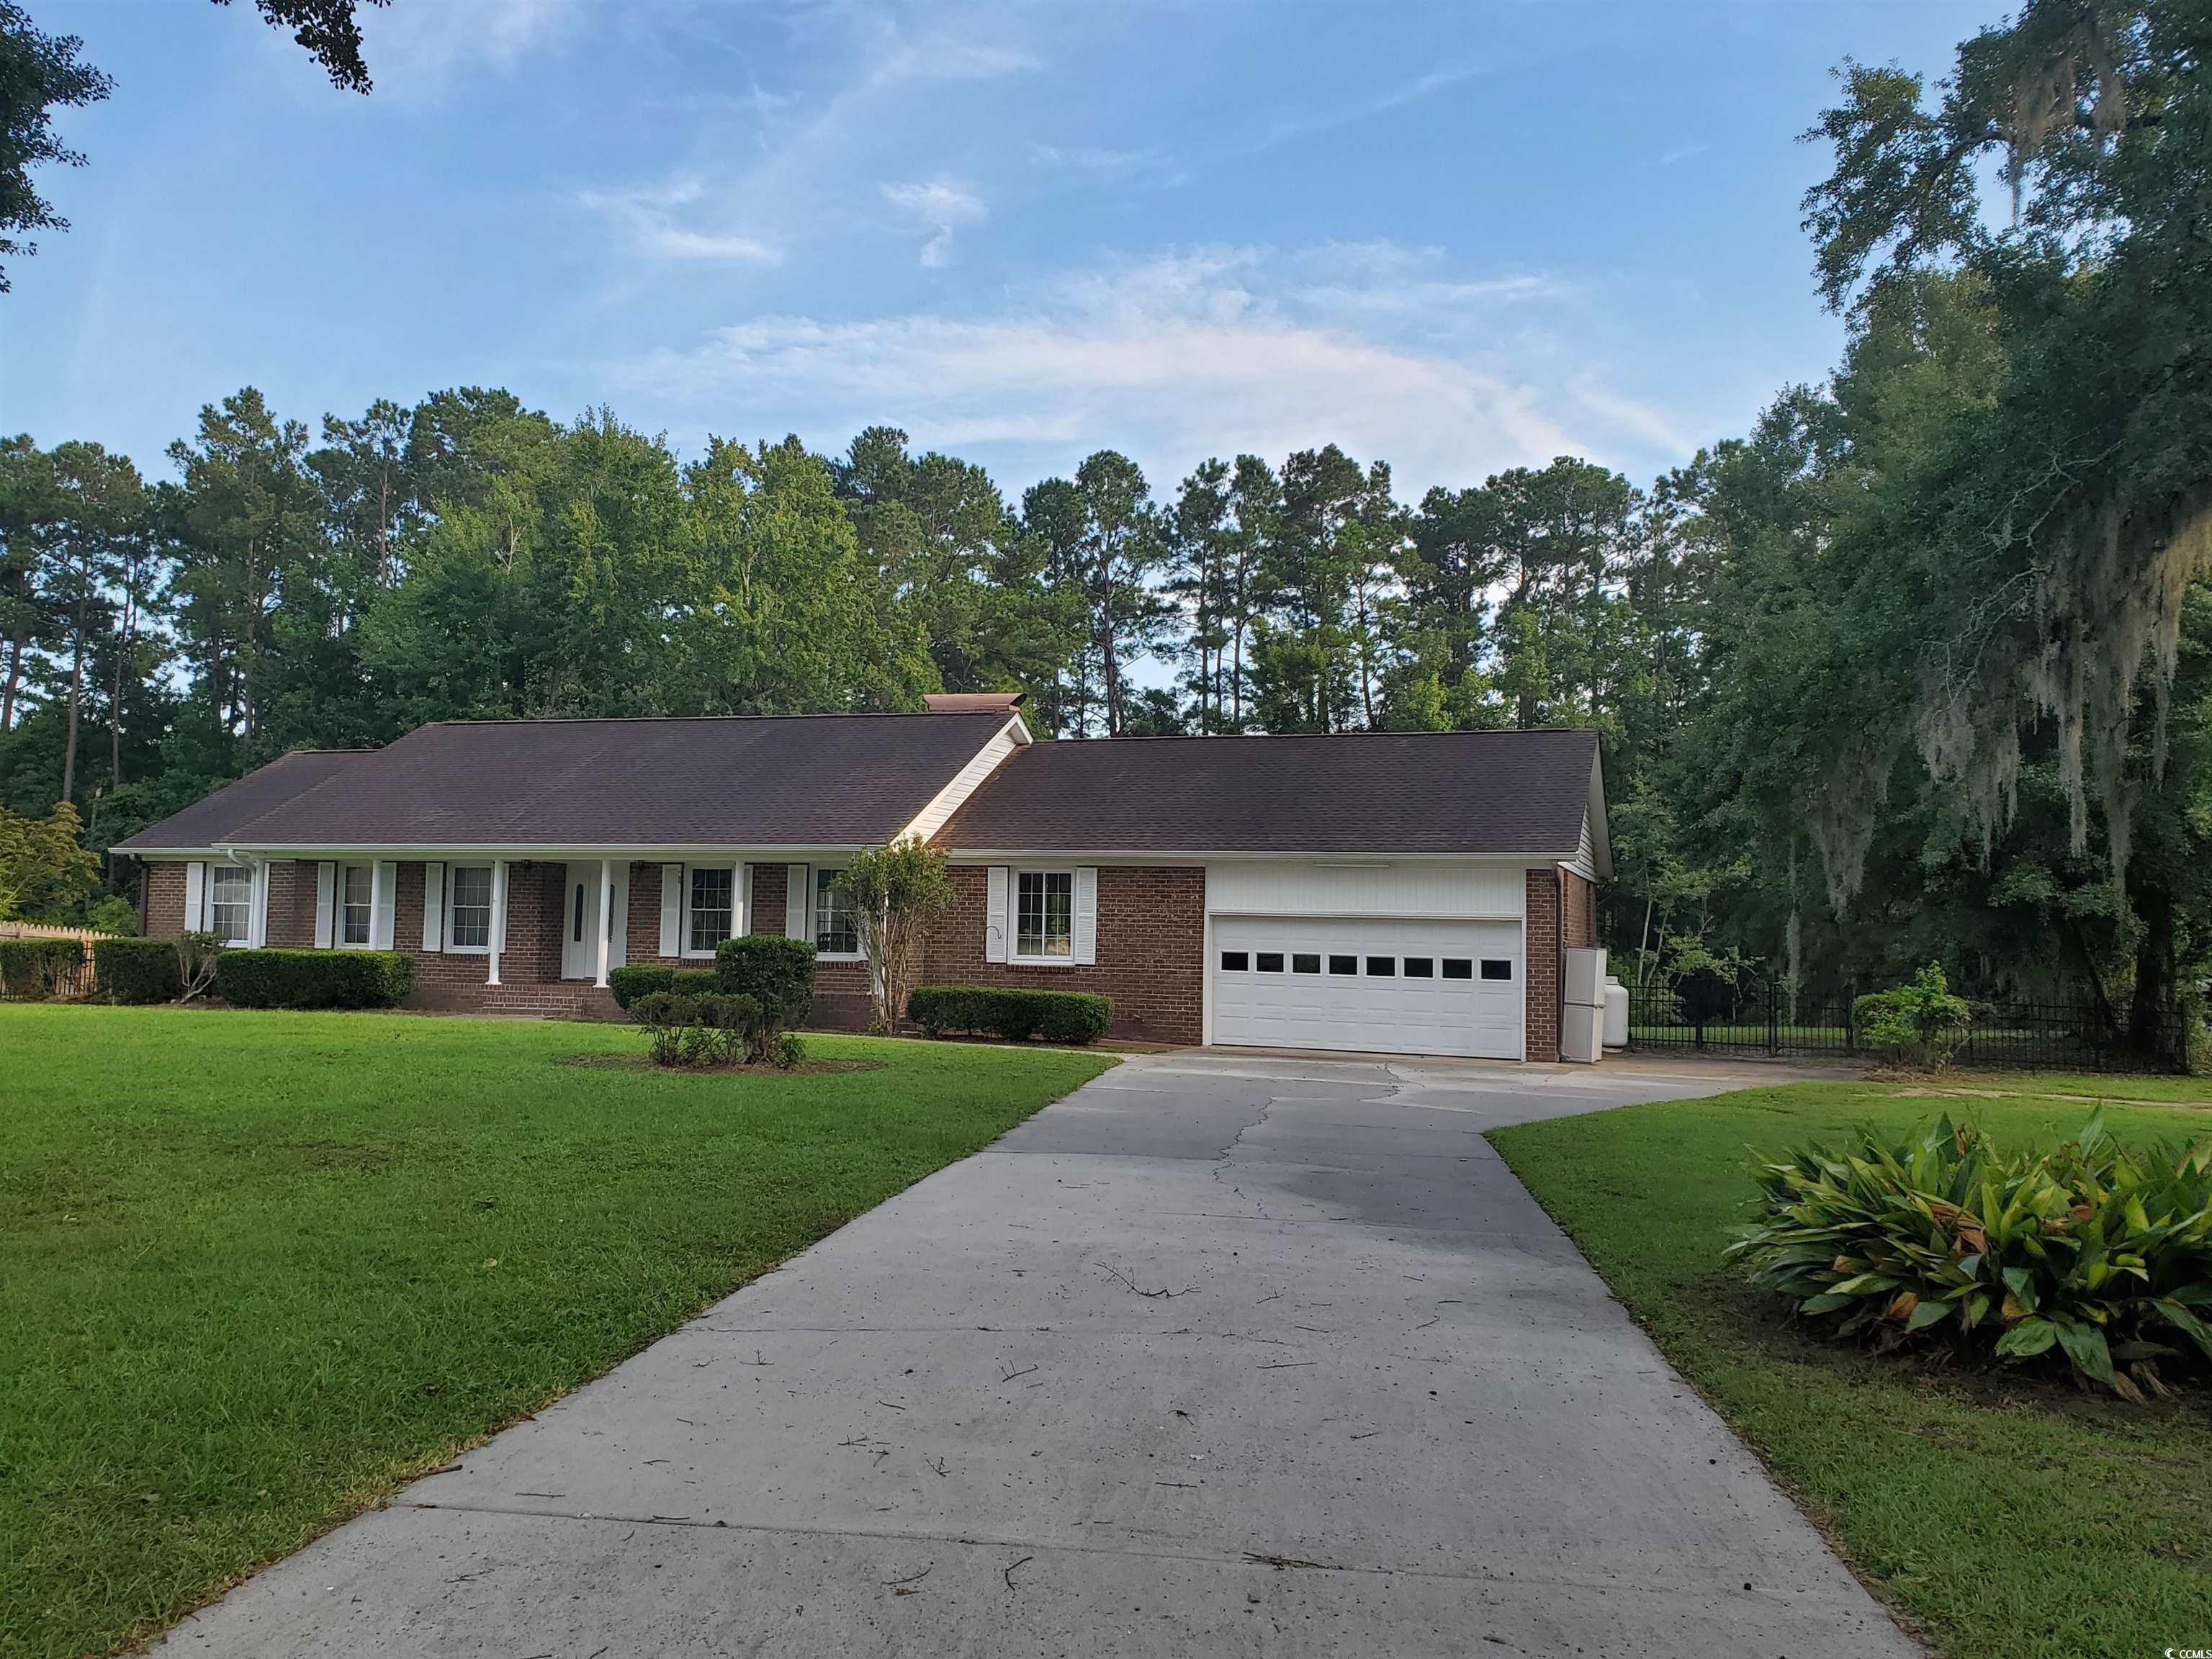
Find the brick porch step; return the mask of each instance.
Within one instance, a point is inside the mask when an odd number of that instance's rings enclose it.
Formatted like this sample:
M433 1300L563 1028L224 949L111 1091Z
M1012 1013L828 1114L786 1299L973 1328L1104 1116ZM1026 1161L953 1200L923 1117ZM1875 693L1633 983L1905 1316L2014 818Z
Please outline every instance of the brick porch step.
M476 1006L483 1013L533 1017L547 1018L617 1020L623 1018L611 992L591 986L549 985L486 988Z

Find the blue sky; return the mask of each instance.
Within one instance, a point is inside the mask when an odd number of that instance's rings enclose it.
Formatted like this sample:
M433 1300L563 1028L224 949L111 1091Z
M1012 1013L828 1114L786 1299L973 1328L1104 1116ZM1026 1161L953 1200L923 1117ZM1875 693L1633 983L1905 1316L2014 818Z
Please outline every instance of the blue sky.
M246 2L27 0L42 28L77 33L118 84L109 104L64 118L88 167L43 177L73 230L46 237L0 302L0 428L122 447L152 472L203 404L249 382L302 420L457 384L501 384L560 417L599 404L693 452L709 432L841 448L860 425L883 421L988 465L1011 493L1106 446L1135 455L1163 492L1203 456L1336 443L1394 463L1402 495L1577 452L1647 479L1748 421L1784 383L1822 376L1842 340L1814 294L1798 199L1826 158L1801 143L1846 54L1942 73L1955 44L1998 13L1946 0L1686 4L775 5L660 0L401 0L368 20L372 97L339 93Z

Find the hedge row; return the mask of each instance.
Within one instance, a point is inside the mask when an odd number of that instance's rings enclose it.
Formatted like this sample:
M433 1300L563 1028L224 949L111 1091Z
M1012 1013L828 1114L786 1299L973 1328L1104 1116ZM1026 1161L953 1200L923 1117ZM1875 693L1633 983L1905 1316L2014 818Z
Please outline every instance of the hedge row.
M714 993L718 989L715 971L709 968L682 969L663 964L638 964L611 969L609 975L609 987L617 1006L628 1012L640 998L661 994L695 995Z
M258 1008L361 1008L396 1006L411 987L412 959L398 951L263 949L225 950L217 959L215 992L232 1006Z
M46 1000L78 990L83 948L76 938L33 938L0 939L0 999L16 1000Z
M94 972L100 995L112 1002L135 1005L174 1002L183 993L181 972L175 941L164 939L118 938L96 940L94 948Z
M917 988L909 996L907 1016L933 1038L951 1031L991 1034L1010 1042L1025 1042L1034 1036L1050 1042L1080 1045L1094 1042L1106 1034L1111 1023L1111 1000L1099 994L973 986L929 986Z

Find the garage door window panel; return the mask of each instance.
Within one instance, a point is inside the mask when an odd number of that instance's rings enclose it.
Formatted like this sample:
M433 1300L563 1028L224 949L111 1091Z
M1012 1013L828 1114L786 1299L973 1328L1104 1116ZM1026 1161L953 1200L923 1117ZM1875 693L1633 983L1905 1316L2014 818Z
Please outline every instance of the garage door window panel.
M1282 952L1259 952L1256 957L1256 968L1259 972L1279 974L1285 970L1285 958Z
M1366 958L1366 975L1370 977L1393 977L1395 973L1395 957L1385 956L1370 956Z
M1407 957L1403 961L1403 972L1405 976L1410 978L1434 978L1434 963L1432 958Z
M1513 978L1512 963L1510 959L1494 958L1483 958L1480 964L1480 978L1486 981L1509 981Z
M1319 954L1302 953L1294 953L1291 957L1291 969L1294 973L1307 975L1319 974L1321 959Z
M1442 968L1443 977L1449 980L1468 981L1474 979L1474 963L1471 958L1443 958Z
M1221 966L1224 971L1239 972L1248 971L1249 967L1249 956L1248 952L1239 951L1224 951L1221 959Z
M1357 957L1353 955L1332 954L1329 957L1329 974L1335 975L1356 976L1359 969Z

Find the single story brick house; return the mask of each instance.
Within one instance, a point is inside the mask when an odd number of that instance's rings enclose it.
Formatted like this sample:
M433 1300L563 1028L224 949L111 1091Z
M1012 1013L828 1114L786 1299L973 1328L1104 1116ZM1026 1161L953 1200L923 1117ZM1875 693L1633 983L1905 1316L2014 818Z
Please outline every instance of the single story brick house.
M816 1023L836 1028L866 1023L867 971L830 878L857 850L913 835L946 850L957 898L928 939L923 980L1100 991L1113 999L1116 1035L1169 1042L1551 1059L1559 1055L1562 951L1595 943L1595 883L1610 874L1605 800L1595 733L1562 731L1033 741L1011 694L936 696L927 714L434 722L378 750L294 751L115 848L143 861L143 926L153 936L204 927L240 945L402 951L414 958L415 1004L458 1011L611 1015L607 973L625 963L707 963L723 938L755 932L810 937L820 949Z

